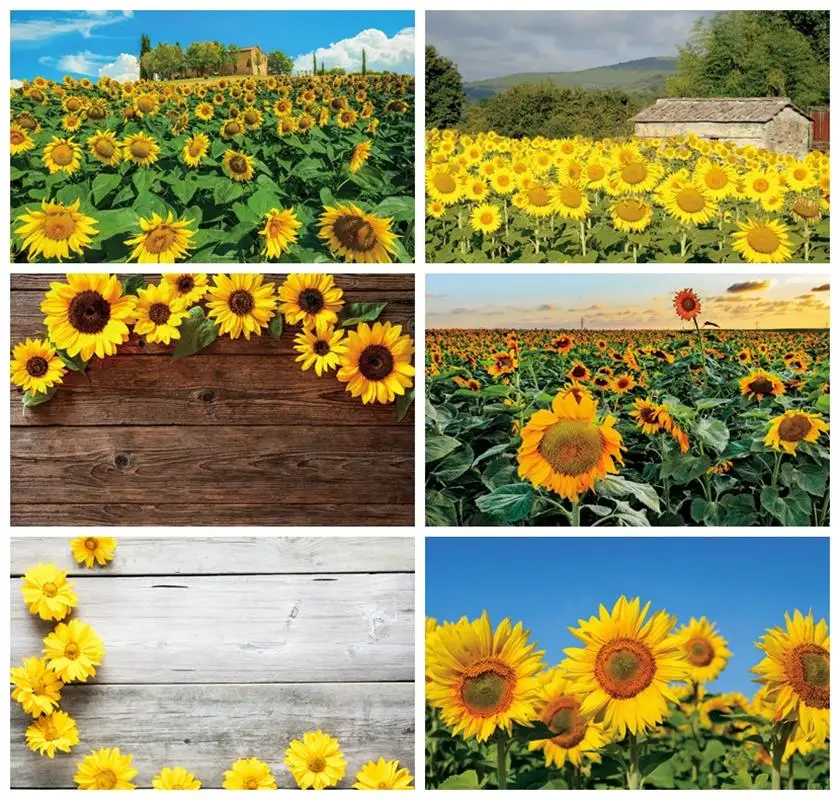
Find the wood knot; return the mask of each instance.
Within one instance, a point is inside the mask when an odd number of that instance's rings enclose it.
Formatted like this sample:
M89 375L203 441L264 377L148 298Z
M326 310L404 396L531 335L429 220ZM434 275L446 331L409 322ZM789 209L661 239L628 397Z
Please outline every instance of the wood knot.
M141 349L145 348L146 344L145 340L142 338L138 338L137 343L138 348Z
M116 467L122 470L124 470L130 467L132 462L130 455L124 453L120 453L115 456L114 462Z
M208 403L212 403L216 398L216 392L209 389L205 389L198 392L197 397L201 402Z

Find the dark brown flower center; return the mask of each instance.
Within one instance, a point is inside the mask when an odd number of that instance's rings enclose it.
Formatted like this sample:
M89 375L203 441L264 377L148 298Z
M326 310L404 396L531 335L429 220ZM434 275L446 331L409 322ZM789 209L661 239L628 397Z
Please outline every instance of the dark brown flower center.
M560 697L547 708L543 717L550 729L557 734L551 741L555 744L566 749L573 748L585 738L587 724L585 719L579 714L579 702L574 697Z
M190 275L181 275L177 280L177 287L180 293L185 293L189 292L194 288L195 284L194 278Z
M650 651L645 644L637 640L628 638L617 638L603 645L596 656L594 673L604 691L614 698L625 699L635 697L652 683L656 670L656 663Z
M238 155L231 158L229 164L231 171L237 174L246 174L248 170L248 161L242 156Z
M42 356L36 356L29 359L26 364L26 370L29 375L33 377L41 377L47 373L48 369L48 362Z
M382 345L370 345L362 351L359 360L359 369L363 376L369 380L374 381L382 380L392 373L394 365L394 359L389 349Z
M320 356L324 356L330 352L330 346L328 342L323 340L318 340L315 344L313 349L316 354Z
M686 647L687 659L693 666L702 667L708 666L713 660L716 652L709 641L702 637L697 637L692 639L688 642Z
M646 407L642 409L640 413L640 417L645 423L650 424L658 424L657 413L655 409Z
M573 378L583 378L586 374L586 368L582 366L578 365L573 368L572 373Z
M149 309L149 319L157 325L162 325L166 323L170 316L171 312L169 306L164 303L153 303Z
M370 251L376 244L377 240L376 233L372 225L365 219L351 215L345 215L338 218L333 225L334 235L343 246L352 251Z
M16 145L20 144L24 142L26 138L22 132L17 130L12 130L10 133L10 141L12 145Z
M87 290L78 294L71 300L68 310L68 318L72 326L77 330L83 333L90 334L98 333L104 329L110 318L110 305L97 291Z
M552 466L555 471L565 474L575 476L586 473L598 464L603 452L603 443L601 435L597 427L578 420L560 420L545 431L539 446L540 453Z
M254 307L254 300L252 294L245 290L240 289L232 292L228 300L228 308L235 314L241 316L249 313Z
M312 288L307 288L300 293L298 297L298 303L301 309L306 312L311 314L315 314L325 307L325 301L323 295L318 289Z
M695 300L691 297L683 297L680 302L681 306L684 311L689 312L695 310L697 304Z
M773 392L773 383L765 377L759 377L750 383L748 387L752 393L759 394L769 394Z
M797 646L791 655L786 666L786 673L789 680L794 689L806 705L813 708L826 709L830 708L830 656L828 651L822 647L811 643L805 643Z
M163 224L147 234L144 245L146 250L151 253L158 255L170 249L177 239L177 231L167 225Z
M811 422L807 417L801 414L796 414L786 418L780 423L778 431L781 440L788 442L797 442L803 440L811 430Z
M503 664L489 663L482 670L473 675L463 678L460 689L461 700L472 714L482 717L489 717L506 710L512 702L515 677L509 667Z

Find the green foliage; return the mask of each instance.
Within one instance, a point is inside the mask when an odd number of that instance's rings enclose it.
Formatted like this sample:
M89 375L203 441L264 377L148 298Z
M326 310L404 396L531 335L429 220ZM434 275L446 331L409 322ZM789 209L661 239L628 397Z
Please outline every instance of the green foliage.
M464 99L461 76L455 64L450 60L440 55L434 47L427 45L425 61L426 109L425 123L427 128L436 127L440 128L456 126L460 122L463 111Z
M280 75L291 75L293 70L294 62L292 58L279 50L273 50L268 55L268 70L269 74Z
M143 58L147 53L151 51L151 42L149 37L147 34L143 33L140 40L140 50L138 59L140 66L140 74L139 76L141 80L148 80L150 77L145 66L143 64Z
M807 16L797 16L797 12L732 11L699 18L691 37L680 51L677 72L667 83L670 96L707 97L738 97L787 96L803 110L829 101L828 12L800 12Z

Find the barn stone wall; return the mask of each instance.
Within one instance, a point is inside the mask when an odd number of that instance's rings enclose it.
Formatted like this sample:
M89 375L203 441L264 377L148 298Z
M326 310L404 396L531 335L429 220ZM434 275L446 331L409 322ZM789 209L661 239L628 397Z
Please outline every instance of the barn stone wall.
M804 158L810 149L811 131L811 122L800 114L790 108L786 108L766 124L766 148L773 151L791 154L799 158Z

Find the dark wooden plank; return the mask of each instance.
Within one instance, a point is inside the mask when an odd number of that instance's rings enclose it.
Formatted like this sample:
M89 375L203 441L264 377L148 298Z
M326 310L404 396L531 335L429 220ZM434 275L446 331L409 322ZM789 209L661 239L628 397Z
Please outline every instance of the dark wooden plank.
M255 426L196 428L181 427L41 428L15 428L11 442L11 495L16 502L29 504L92 503L154 503L162 506L224 502L255 504L276 502L307 505L354 503L408 504L413 503L414 451L412 426L343 427L337 426ZM165 514L155 521L159 524L170 524ZM212 507L205 516L212 518Z
M22 394L18 389L11 392L10 419L12 426L145 425L289 425L320 424L366 426L392 425L396 423L395 405L372 404L364 406L358 398L352 398L333 373L318 378L312 370L302 371L292 355L252 355L247 357L201 354L184 362L165 357L121 356L92 361L87 375L75 372L68 373L59 391L51 402L26 410L19 404ZM411 427L410 415L401 424Z
M231 503L159 505L148 503L73 503L51 504L12 503L11 508L11 526L158 526L164 518L168 526L340 526L369 529L373 527L414 525L414 508L412 503L378 505L346 503L338 505L325 502L317 505L279 504L267 500L254 504L235 504Z

